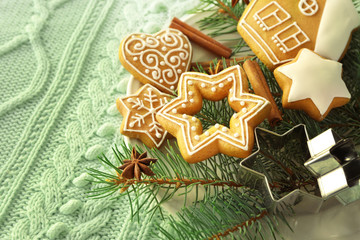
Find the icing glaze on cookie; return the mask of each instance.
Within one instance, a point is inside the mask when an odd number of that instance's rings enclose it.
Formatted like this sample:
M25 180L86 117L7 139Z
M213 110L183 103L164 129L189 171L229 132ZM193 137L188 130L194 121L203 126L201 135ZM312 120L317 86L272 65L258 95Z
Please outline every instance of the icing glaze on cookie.
M142 87L134 94L117 100L117 106L119 110L124 117L121 127L121 133L127 136L138 138L144 142L149 147L155 147L159 148L163 143L167 136L167 132L156 119L155 114L170 100L170 96L161 92L149 84L147 84Z
M325 59L307 49L303 49L299 54L298 60L279 67L276 70L292 80L288 96L287 102L294 102L306 99L311 99L314 104L319 111L321 115L324 115L328 110L335 97L344 98L351 98L350 94L341 76L342 74L342 64L335 61Z
M351 0L289 0L285 1L275 0L253 0L249 4L239 22L238 27L239 32L257 56L272 70L276 67L294 59L299 51L303 48L307 48L314 51L322 56L335 60L339 60L345 51L353 30L357 28L360 24L360 19L354 6Z
M345 47L346 47L350 37L353 30L359 26L360 22L360 18L351 0L327 0L324 9L319 28L315 47L314 51L323 57L334 60L338 61L342 55Z
M247 156L251 151L253 143L253 128L265 118L271 108L269 102L265 99L256 95L248 93L247 84L247 78L243 79L242 69L238 66L234 66L223 71L215 75L207 75L199 73L184 73L181 77L179 84L179 96L166 105L157 115L159 122L173 135L178 139L180 150L185 160L191 163L201 161L220 152L233 156L242 157ZM202 100L204 98L217 101L226 97L229 99L229 105L237 112L229 119L231 128L216 124L204 132L201 125L200 120L192 116L201 110ZM182 104L188 104L192 98L199 105L192 105L190 103L188 108L182 108ZM215 144L219 150L210 147ZM191 96L188 92L192 92ZM233 89L233 91L228 90Z
M132 34L130 35L122 41L120 49L120 60L126 69L130 72L140 81L144 83L149 83L158 88L165 91L170 92L176 89L179 78L182 73L188 70L191 62L192 52L192 48L190 43L186 36L176 29L166 29L153 35L143 34Z

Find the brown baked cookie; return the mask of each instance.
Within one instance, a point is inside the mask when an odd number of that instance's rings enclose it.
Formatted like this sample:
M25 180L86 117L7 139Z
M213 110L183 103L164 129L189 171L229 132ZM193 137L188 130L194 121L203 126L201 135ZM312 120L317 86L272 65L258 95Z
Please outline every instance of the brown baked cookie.
M297 109L305 111L309 116L318 121L320 121L324 119L330 111L333 108L341 106L349 102L351 96L342 78L342 64L335 61L325 59L313 52L307 49L302 49L294 60L275 69L274 75L281 88L283 91L282 104L284 108Z
M219 153L242 158L247 156L251 153L254 141L254 136L253 129L267 117L271 107L267 100L259 96L248 93L248 83L245 73L241 67L237 65L226 69L215 75L209 75L192 72L187 72L182 75L180 80L178 89L179 95L169 103L156 115L157 119L167 131L177 138L180 151L185 160L190 163L195 163L206 159ZM207 99L213 101L218 101L228 97L229 106L237 112L229 120L229 127L217 124L204 131L200 120L193 116L201 110L203 99Z
M161 92L149 84L143 86L134 94L121 99L117 99L117 107L124 118L121 124L120 131L122 134L131 138L138 138L147 146L151 148L156 146L158 149L167 137L167 132L156 119L155 114L170 100L170 96Z
M149 83L164 92L171 93L177 88L178 82L181 74L189 69L191 63L192 53L192 47L187 37L182 33L175 29L166 29L152 35L146 34L135 33L124 38L120 45L119 52L119 59L122 64L136 79L145 84Z
M266 66L271 70L295 58L300 49L305 48L312 50L323 57L337 61L342 58L347 48L352 33L360 24L359 16L351 0L252 0L245 10L238 24L238 31L253 51Z

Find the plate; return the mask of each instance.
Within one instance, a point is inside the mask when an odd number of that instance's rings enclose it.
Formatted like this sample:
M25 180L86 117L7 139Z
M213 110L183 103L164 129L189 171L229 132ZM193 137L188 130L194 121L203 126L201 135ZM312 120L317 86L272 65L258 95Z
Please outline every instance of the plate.
M288 217L287 219L293 230L293 232L283 224L279 228L284 239L299 240L356 240L360 239L360 201L357 201L349 205L344 206L338 202L334 197L325 202L319 212L315 214L304 213L301 208L294 207L295 215L294 217ZM193 47L193 62L197 62L209 61L215 58L215 55L196 44L192 43ZM183 203L182 197L175 197L166 203L162 206L171 213L178 212ZM202 14L188 15L182 18L182 20L195 27L197 26L196 22L204 17L206 13L200 13ZM143 84L131 77L128 84L127 93L129 95L135 93ZM125 137L126 142L133 145L142 145L142 143L136 139L130 139ZM220 37L216 39L228 46L234 43L228 42L222 42ZM237 38L240 36L235 33L233 38ZM243 53L236 56L248 55L250 54Z

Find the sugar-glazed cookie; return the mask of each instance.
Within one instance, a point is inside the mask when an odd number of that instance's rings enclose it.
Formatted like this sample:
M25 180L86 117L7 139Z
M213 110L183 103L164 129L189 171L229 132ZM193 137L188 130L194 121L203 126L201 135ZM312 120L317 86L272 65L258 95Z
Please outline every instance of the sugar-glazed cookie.
M170 93L177 89L178 82L181 74L189 69L192 56L192 47L187 37L182 33L175 29L165 29L153 35L136 33L128 36L121 42L119 52L119 59L122 64L136 79L145 84L149 83L162 91Z
M254 141L253 129L266 118L271 108L269 102L265 99L259 96L248 93L248 84L245 73L240 66L235 66L226 69L215 75L209 75L191 72L187 72L182 75L179 84L179 96L166 105L157 115L157 119L166 130L177 138L180 151L185 160L190 163L195 163L206 159L219 153L242 158L248 156L251 152ZM216 124L208 129L203 130L200 120L193 116L193 115L201 111L203 98L213 101L217 101L227 97L228 98L229 106L237 112L229 119L229 128L220 124Z
M283 91L282 104L284 108L300 109L306 112L309 116L318 121L320 121L324 119L330 111L333 108L341 106L347 103L350 99L350 94L342 78L342 64L335 61L325 59L313 52L307 49L302 49L294 60L275 69L274 74L276 79Z
M117 99L117 107L124 118L121 124L120 131L122 134L131 138L138 138L147 146L151 148L156 146L158 149L167 137L167 131L160 125L155 116L158 111L170 100L170 96L161 92L149 84L143 86L134 94L121 99Z
M244 12L238 24L238 31L253 51L268 68L272 70L278 66L295 58L299 50L303 48L307 48L314 51L323 57L337 61L343 56L350 40L351 34L360 24L360 18L351 0L252 0Z

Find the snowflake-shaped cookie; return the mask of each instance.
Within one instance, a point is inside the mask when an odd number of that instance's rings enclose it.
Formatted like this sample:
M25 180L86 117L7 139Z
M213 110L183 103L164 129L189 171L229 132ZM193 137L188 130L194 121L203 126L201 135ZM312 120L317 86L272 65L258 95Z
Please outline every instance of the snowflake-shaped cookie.
M159 123L156 119L155 114L170 100L170 96L161 92L149 84L147 84L142 87L134 94L121 99L117 99L117 108L124 117L120 129L122 134L131 138L138 138L147 146L151 148L155 147L159 148L166 138L167 132Z
M195 163L206 159L219 153L242 158L248 156L251 152L254 141L253 129L266 118L271 108L269 102L265 99L259 96L248 93L248 85L245 73L239 65L226 69L215 75L209 75L198 73L188 72L183 74L179 82L179 96L166 105L157 115L157 119L166 130L177 138L180 151L185 160L190 163ZM201 121L192 115L201 111L203 98L213 101L218 101L227 97L229 105L236 112L229 121L229 128L218 123L203 132Z

